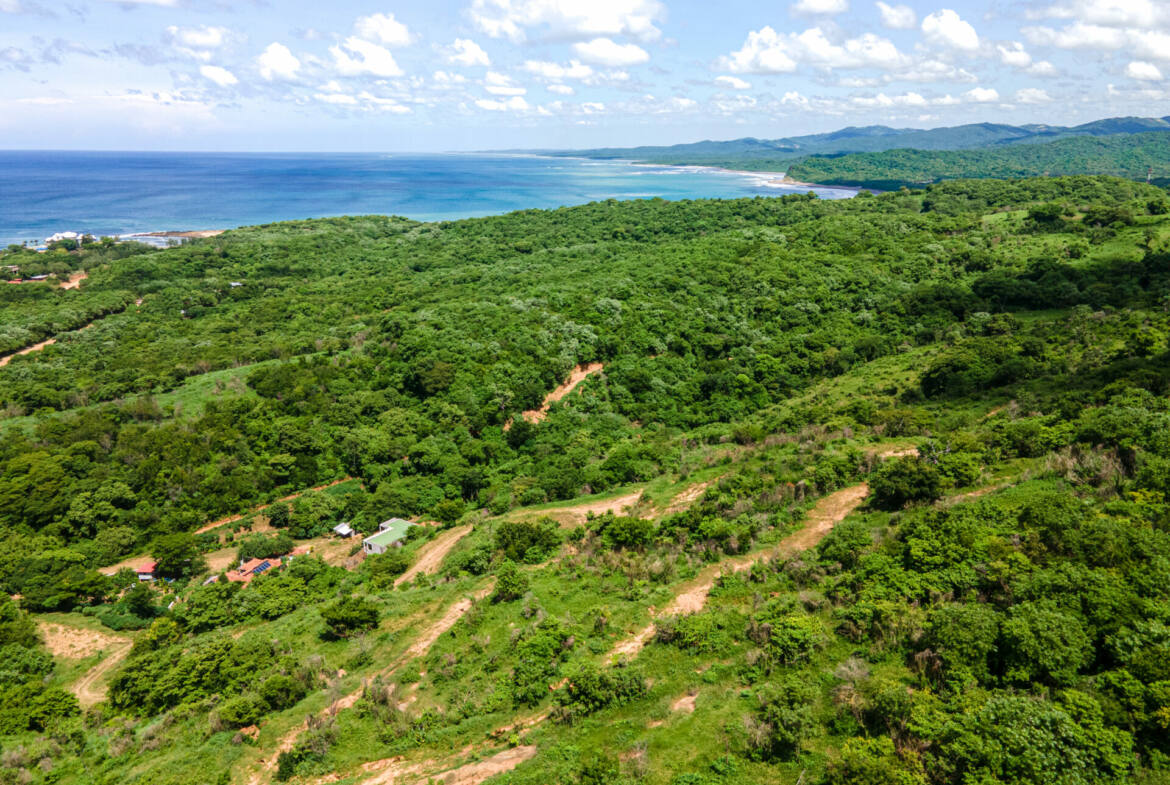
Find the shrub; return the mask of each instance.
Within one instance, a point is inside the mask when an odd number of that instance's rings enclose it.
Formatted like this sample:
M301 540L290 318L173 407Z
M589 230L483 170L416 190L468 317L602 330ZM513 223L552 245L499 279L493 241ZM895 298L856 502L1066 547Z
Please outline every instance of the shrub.
M363 597L350 596L322 608L320 612L325 625L322 636L326 638L345 638L355 633L377 627L379 612L378 605Z
M527 578L511 560L505 560L497 570L495 590L491 597L492 602L496 603L513 601L521 598L528 590L529 583Z
M503 551L506 558L514 562L538 563L560 544L560 536L558 524L550 518L543 518L536 521L505 521L498 524L495 533L495 542L496 548Z
M933 501L941 496L941 476L937 468L916 458L903 457L895 459L882 465L874 475L870 483L874 505L884 510L897 510L912 502Z

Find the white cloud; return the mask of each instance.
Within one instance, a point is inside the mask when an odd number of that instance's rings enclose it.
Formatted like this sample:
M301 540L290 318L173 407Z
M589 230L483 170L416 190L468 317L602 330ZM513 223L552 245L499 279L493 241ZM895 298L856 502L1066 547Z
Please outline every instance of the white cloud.
M979 48L979 38L974 28L960 17L953 9L943 9L923 18L921 28L927 40L938 45L963 51L972 52Z
M890 96L882 93L872 96L855 96L849 100L853 105L865 108L916 107L924 107L928 105L928 101L920 94L913 92L909 92L902 95Z
M226 27L205 26L190 28L183 28L176 26L168 26L167 32L172 40L186 47L202 49L213 49L222 46L230 32Z
M781 104L786 105L808 106L809 100L804 96L798 92L794 91L787 91L781 99Z
M475 104L482 109L493 111L526 111L529 107L527 102L523 97L515 96L504 100L479 99L475 101Z
M407 114L411 112L411 109L394 99L376 96L367 91L364 91L358 95L358 100L369 107L395 114Z
M203 77L213 82L221 87L227 87L237 84L239 80L231 71L219 66L207 65L200 66L200 72Z
M527 91L524 87L516 85L509 77L504 74L496 72L488 72L485 77L484 81L485 89L494 95L515 96L525 95Z
M1013 41L1006 44L997 45L997 49L1000 55L1001 62L1007 65L1018 68L1026 68L1031 64L1032 60L1031 56L1024 48L1023 43Z
M552 80L575 79L586 79L594 74L594 69L578 60L572 60L567 66L553 62L528 60L524 64L524 70L541 77Z
M1024 34L1033 44L1052 46L1069 49L1087 48L1092 49L1118 49L1125 45L1127 36L1124 31L1114 28L1077 22L1061 30L1057 30L1049 27L1026 27L1021 29Z
M842 13L848 10L848 0L799 0L791 5L791 9L794 13L816 15L833 15Z
M585 39L601 36L627 35L644 40L655 40L662 34L655 23L665 15L665 6L658 0L474 0L468 13L476 26L493 38L505 37L517 42L526 40L530 28L542 28L553 38Z
M354 28L355 33L361 38L388 46L405 46L411 43L412 37L407 27L396 19L393 14L376 13L368 16L360 17L355 21Z
M1141 81L1160 81L1164 78L1158 67L1151 63L1142 61L1131 61L1126 68L1125 73L1129 78Z
M728 88L738 90L746 90L751 88L751 84L744 80L736 77L723 75L715 78L715 83Z
M490 58L480 46L470 39L457 38L450 47L450 52L446 59L450 63L467 67L478 66L491 66Z
M334 66L338 73L348 76L370 75L384 77L393 77L402 75L402 71L389 51L383 47L352 35L344 41L342 45L330 47L330 52L334 59Z
M1020 88L1015 94L1015 98L1016 102L1024 104L1038 104L1047 103L1053 100L1045 90L1038 88Z
M355 105L359 102L356 97L348 94L340 93L315 93L314 98L321 102L336 105Z
M736 73L772 74L794 72L800 63L827 68L869 68L892 69L907 65L909 61L890 41L870 33L836 44L832 43L821 28L815 27L798 34L777 33L770 25L759 30L750 32L744 46L719 61L720 68Z
M272 81L277 79L290 80L295 79L301 66L300 60L285 46L277 42L272 42L256 59L261 75L266 81Z
M580 42L573 45L574 53L583 60L590 63L612 67L618 67L634 65L647 62L650 58L649 54L643 49L635 44L619 44L608 38L598 38L588 42Z
M976 87L964 93L963 96L966 100L976 103L984 103L993 102L999 100L999 93L993 88Z
M1058 75L1058 71L1054 65L1048 61L1036 61L1026 69L1029 74L1040 77L1053 77Z
M1164 2L1153 0L1074 0L1068 3L1052 5L1040 13L1053 18L1073 19L1092 24L1123 27L1151 28L1170 21L1170 10Z
M917 17L913 9L906 5L890 5L879 0L876 5L879 10L882 23L885 27L893 29L914 29L917 25Z
M548 91L556 94L570 96L575 94L575 90L570 86L562 84L551 84L546 87Z

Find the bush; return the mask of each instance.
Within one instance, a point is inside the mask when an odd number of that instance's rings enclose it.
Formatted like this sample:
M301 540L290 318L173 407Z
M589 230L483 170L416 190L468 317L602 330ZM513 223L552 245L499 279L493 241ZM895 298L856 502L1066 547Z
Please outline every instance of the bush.
M298 680L288 675L282 674L274 674L264 681L260 686L258 690L259 695L271 709L279 711L294 705L304 697L306 691L304 685Z
M237 558L241 561L246 561L252 559L270 559L285 555L291 552L295 546L295 541L286 532L280 532L272 536L258 535L249 536L241 542L237 552Z
M620 705L645 694L647 689L644 678L638 672L628 668L622 668L602 670L591 663L578 663L567 672L565 686L554 693L554 701L560 708L557 717L561 722L572 722L581 717L613 705Z
M364 597L350 596L322 608L320 612L325 625L321 636L327 638L345 638L355 633L374 628L378 624L379 606Z
M217 708L218 717L227 727L238 728L256 724L264 715L269 705L256 694L246 694L227 700Z
M384 553L368 556L362 565L362 571L368 575L370 584L373 588L380 589L392 585L395 579L409 568L411 561L411 557L399 548L393 548Z
M874 506L887 511L901 509L911 502L934 501L941 496L941 475L937 468L916 458L903 457L884 463L876 472L870 482Z
M495 603L513 601L521 598L528 590L529 584L528 579L511 560L505 560L497 570L495 590L491 597L491 601Z
M495 533L495 545L497 549L502 550L506 558L514 562L538 563L546 558L548 554L560 544L561 539L558 524L550 518L543 518L536 521L505 521L498 524Z

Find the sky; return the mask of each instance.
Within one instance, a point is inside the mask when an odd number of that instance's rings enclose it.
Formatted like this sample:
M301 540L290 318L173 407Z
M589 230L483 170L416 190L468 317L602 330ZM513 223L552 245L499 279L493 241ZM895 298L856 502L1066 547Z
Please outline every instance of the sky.
M1170 0L889 0L696 1L664 0L0 0L0 149L280 151L429 151L627 146L745 137L773 138L873 124L924 128L973 122L1075 124L1109 116L1170 116Z

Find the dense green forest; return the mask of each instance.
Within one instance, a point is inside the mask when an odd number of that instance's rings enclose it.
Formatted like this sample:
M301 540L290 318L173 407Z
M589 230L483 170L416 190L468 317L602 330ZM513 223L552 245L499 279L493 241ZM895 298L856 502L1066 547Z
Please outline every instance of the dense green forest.
M9 248L0 264L87 271L78 290L48 280L1 288L0 436L0 622L0 782L183 785L460 782L689 785L995 785L1170 782L1170 201L1163 190L1126 179L1080 176L1021 180L966 180L829 202L803 196L722 201L618 201L439 224L371 216L261 225L163 250L94 244L42 254ZM360 542L328 534L342 520L364 534L392 515L418 520L400 549L362 558ZM241 558L279 559L296 545L301 553L246 583L224 579ZM547 395L585 363L577 388L536 415ZM150 560L160 580L140 584L132 569ZM57 342L26 354L12 354L51 336Z
M944 151L985 149L992 150L1023 144L1038 144L1068 138L1101 138L1145 133L1170 131L1170 121L1165 118L1119 117L1094 121L1075 126L1028 125L1018 126L996 123L980 123L929 129L895 128L883 126L848 127L833 132L774 139L745 138L725 141L706 141L672 145L566 151L560 154L605 159L624 159L667 165L702 165L754 171L785 171L793 162L812 156L830 156L848 153L875 153L893 150ZM994 174L978 171L964 176L991 177L1014 176L1010 171ZM1067 174L1087 173L1082 169L1071 167L1060 170ZM1094 169L1099 174L1115 173L1112 169ZM1043 173L1043 169L1031 171L1032 175ZM927 178L912 182L929 182L934 180Z
M1042 144L1015 145L990 149L940 151L901 149L883 152L809 157L792 163L787 170L788 176L794 180L830 185L847 185L886 190L907 186L918 187L924 184L953 179L1026 177L1088 173L1144 179L1152 172L1159 180L1170 176L1170 136L1163 131L1121 136L1071 138Z

